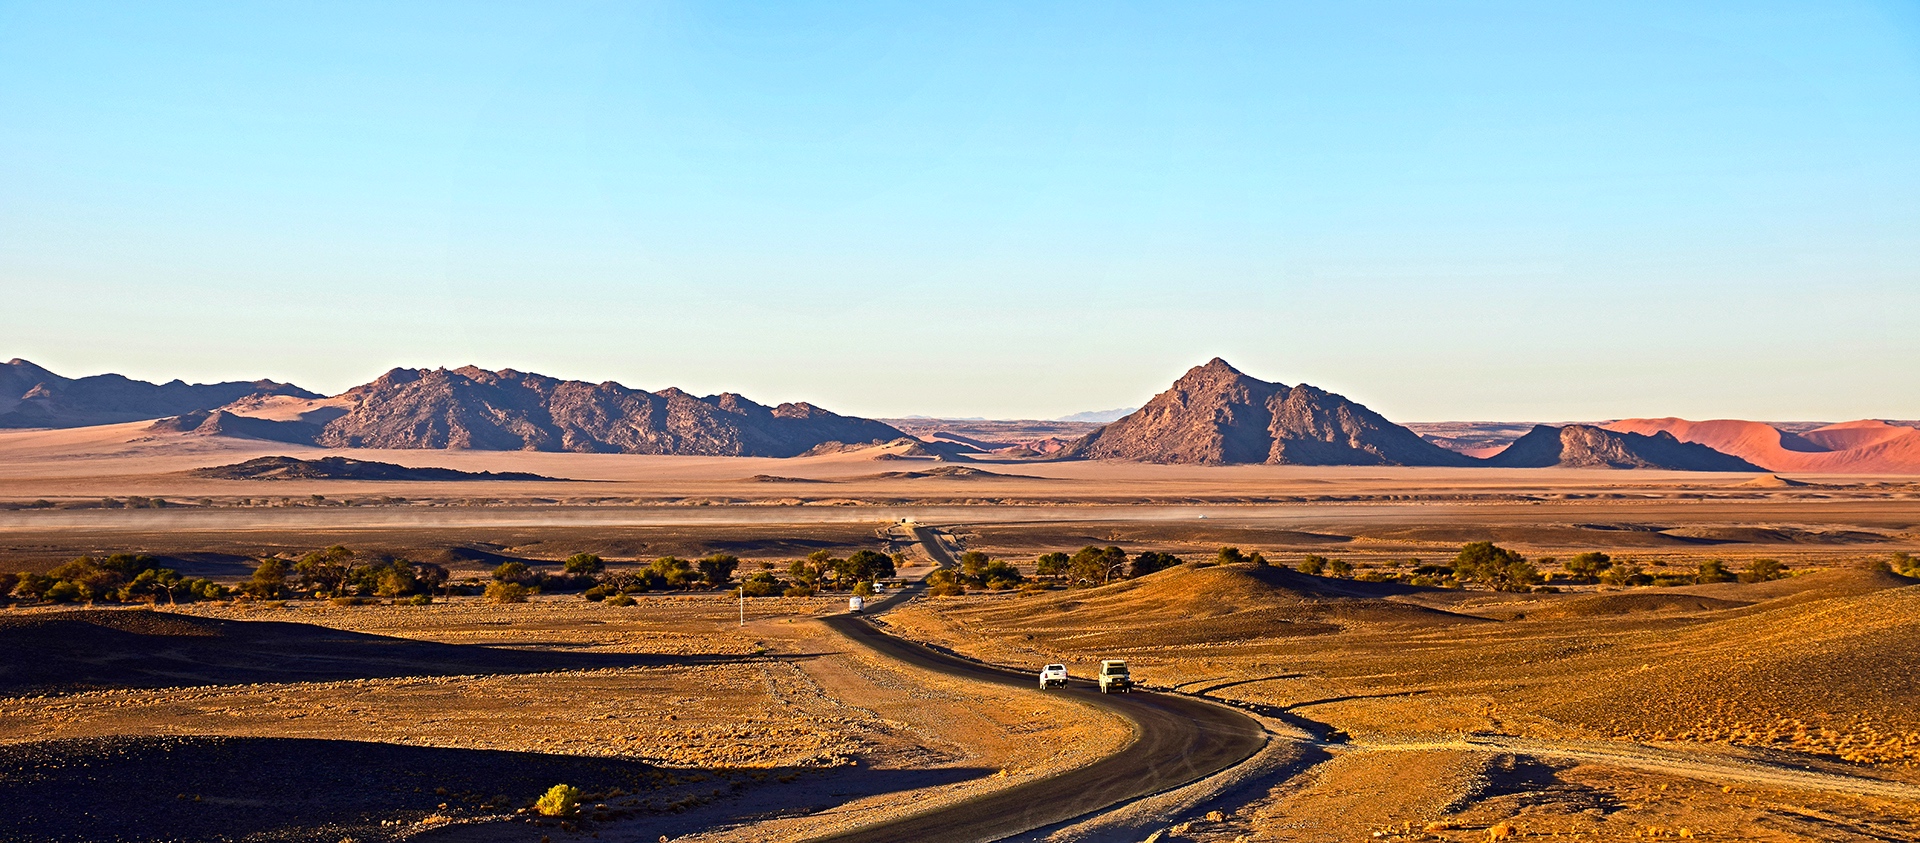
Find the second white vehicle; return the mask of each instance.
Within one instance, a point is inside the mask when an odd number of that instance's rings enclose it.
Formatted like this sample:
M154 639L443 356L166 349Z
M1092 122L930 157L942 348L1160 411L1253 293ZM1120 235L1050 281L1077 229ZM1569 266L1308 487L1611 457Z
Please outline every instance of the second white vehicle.
M1065 686L1068 681L1068 670L1063 664L1048 664L1039 673L1039 686L1041 690L1047 690L1051 688Z

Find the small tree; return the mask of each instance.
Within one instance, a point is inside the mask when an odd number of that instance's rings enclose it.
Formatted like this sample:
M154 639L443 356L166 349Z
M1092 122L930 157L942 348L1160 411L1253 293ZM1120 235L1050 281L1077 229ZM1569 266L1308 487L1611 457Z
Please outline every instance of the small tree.
M988 564L992 561L990 556L986 553L974 550L962 552L958 559L960 570L963 575L977 583L981 580L981 575Z
M1221 564L1240 564L1251 560L1237 547L1233 546L1224 546L1219 549L1215 560Z
M1133 577L1140 577L1180 565L1183 561L1178 557L1167 553L1151 551L1146 551L1135 556L1131 565L1129 575Z
M515 560L503 563L492 572L492 579L499 583L509 583L524 586L537 582L538 576L530 567L523 562Z
M242 592L260 599L277 599L286 596L287 565L284 560L272 556L261 560L250 578L241 587Z
M1296 568L1300 573L1318 576L1324 572L1328 561L1326 557L1315 554L1306 554Z
M1613 563L1607 554L1599 552L1582 552L1568 559L1564 566L1565 573L1589 582L1593 581Z
M1733 581L1737 577L1726 568L1724 561L1717 559L1709 559L1699 565L1696 577L1696 583L1719 583Z
M857 582L868 582L896 575L895 561L892 557L875 551L863 549L856 551L838 564L842 579Z
M1782 578L1787 576L1785 565L1777 560L1763 558L1750 561L1743 572L1739 576L1740 582L1751 583L1765 582Z
M1067 554L1059 552L1050 552L1036 557L1036 575L1044 577L1056 578L1066 575L1070 569L1070 558Z
M1471 543L1463 547L1453 562L1454 575L1462 581L1484 582L1501 591L1526 591L1540 578L1534 566L1518 553L1484 541Z
M1078 552L1070 560L1070 570L1075 581L1093 584L1105 584L1124 571L1128 558L1124 551L1116 546L1101 547L1089 545Z
M1351 576L1353 570L1353 566L1344 560L1338 559L1329 560L1328 567L1330 572L1333 576L1344 578Z
M601 573L605 570L605 561L600 557L591 553L581 552L568 557L563 563L563 570L570 575L593 575Z
M295 564L295 572L299 575L302 588L310 590L323 597L340 596L343 592L351 570L354 553L343 546L337 545L307 554Z
M714 553L700 560L696 564L702 579L707 585L718 588L726 585L731 582L734 571L739 567L740 561L737 557L728 554Z

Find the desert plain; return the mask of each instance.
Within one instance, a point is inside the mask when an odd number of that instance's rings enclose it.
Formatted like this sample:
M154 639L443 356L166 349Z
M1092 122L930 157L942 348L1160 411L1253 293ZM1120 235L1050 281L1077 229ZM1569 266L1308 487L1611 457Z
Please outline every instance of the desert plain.
M821 551L897 553L909 585L968 550L1012 563L1031 579L1038 555L1096 546L1177 555L1180 566L1099 586L1003 588L908 600L871 619L883 632L970 660L1029 672L1056 661L1084 679L1101 659L1125 658L1147 691L1217 700L1261 724L1265 747L1228 770L1024 834L1043 840L1299 840L1676 839L1886 841L1920 839L1919 590L1890 561L1920 551L1920 478L1635 470L1159 465L1112 461L950 460L895 444L785 459L477 451L348 451L153 430L142 423L0 433L0 570L45 572L76 556L146 553L180 574L239 584L264 557L293 558L331 545L445 566L452 581L482 582L505 561L554 572L569 555L592 552L618 572L664 556L736 555L743 576ZM1040 782L1120 751L1139 739L1132 724L1088 698L967 680L895 661L834 631L846 594L738 599L725 589L637 593L629 606L554 592L509 605L461 594L418 605L310 599L161 601L152 606L11 604L0 616L8 664L0 673L0 787L12 805L0 838L59 840L800 840L822 838ZM216 480L192 472L266 455L336 455L408 465L539 474L545 481ZM1525 555L1545 577L1540 588L1504 592L1422 576L1479 540ZM1596 551L1641 574L1636 584L1570 576L1565 560ZM581 811L561 824L525 810L552 784L580 787ZM1736 573L1765 558L1786 574L1766 581L1689 582L1709 559ZM1345 562L1345 575L1299 571L1308 557ZM1219 561L1224 546L1267 562Z

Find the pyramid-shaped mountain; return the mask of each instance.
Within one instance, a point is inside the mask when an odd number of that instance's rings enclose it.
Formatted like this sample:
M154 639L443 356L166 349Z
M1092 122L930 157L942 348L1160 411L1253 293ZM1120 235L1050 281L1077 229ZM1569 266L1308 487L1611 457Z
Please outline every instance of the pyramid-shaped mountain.
M374 381L346 392L348 412L327 422L314 440L322 446L355 448L521 450L640 454L790 457L830 442L851 444L890 441L906 435L877 421L838 415L801 402L767 407L730 393L700 398L672 387L656 393L633 389L611 382L593 384L510 370L491 371L465 366L457 370L394 369Z
M1075 457L1183 464L1240 464L1450 466L1476 465L1478 461L1431 443L1356 402L1309 385L1290 386L1262 381L1239 372L1222 359L1216 358L1190 371L1137 411L1075 442L1066 453Z

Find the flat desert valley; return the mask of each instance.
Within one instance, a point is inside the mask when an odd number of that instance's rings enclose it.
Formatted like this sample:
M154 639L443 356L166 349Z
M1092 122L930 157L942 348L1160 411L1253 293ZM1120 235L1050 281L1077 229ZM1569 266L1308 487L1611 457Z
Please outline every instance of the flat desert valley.
M144 553L169 570L236 589L218 599L14 601L0 615L0 785L13 796L0 838L55 840L635 840L979 839L962 820L1032 813L1011 839L1244 841L1569 839L1920 840L1920 594L1901 554L1920 554L1920 477L1655 470L1165 465L1109 460L951 459L898 443L790 458L348 449L156 431L141 423L0 432L0 570L45 574L77 557ZM947 662L914 661L849 632L848 593L822 582L808 594L739 598L731 587L630 588L624 600L547 587L516 603L481 594L507 562L555 576L576 553L600 557L608 583L663 558L737 557L736 576L787 579L795 559L895 553L898 595L883 589L861 627ZM237 594L265 559L297 560L336 545L360 559L403 559L444 568L447 586L429 602L293 593L269 600ZM1084 685L1102 659L1126 659L1143 700L1184 699L1246 724L1235 756L1215 769L1173 770L1153 722ZM350 459L546 478L416 481L212 478L195 471L267 456ZM1107 548L1178 557L1166 570L1075 587L1036 570L1041 555ZM1473 541L1524 555L1540 576L1533 586L1501 591L1442 572ZM1010 564L1020 579L925 593L968 552ZM1131 757L1127 773L1075 791L1103 795L1080 810L1058 783ZM1045 663L1066 664L1077 685L1043 693L1030 677ZM549 817L535 803L560 783L578 789L576 809ZM1606 553L1616 575L1580 576L1569 560ZM1229 740L1201 730L1194 746Z

